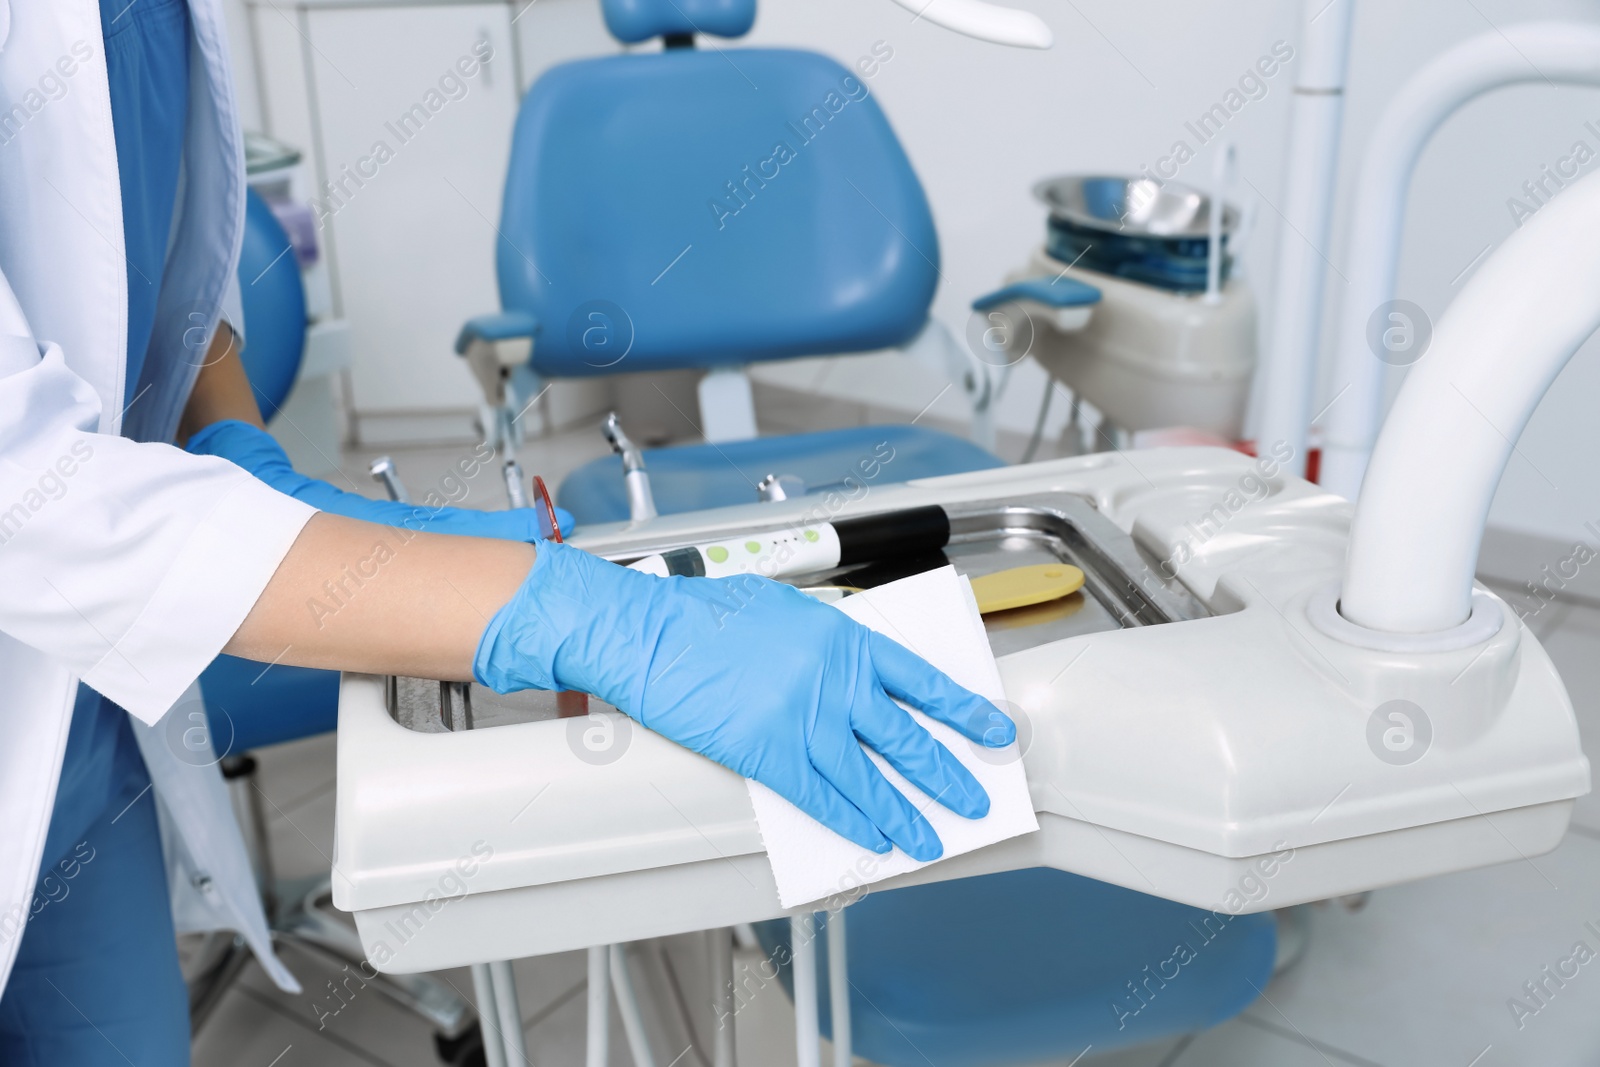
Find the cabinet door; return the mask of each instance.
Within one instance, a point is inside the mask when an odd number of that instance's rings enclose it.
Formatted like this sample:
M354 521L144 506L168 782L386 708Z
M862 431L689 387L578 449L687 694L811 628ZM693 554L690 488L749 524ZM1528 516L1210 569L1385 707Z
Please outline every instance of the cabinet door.
M451 348L464 319L499 307L493 264L501 197L517 103L509 6L496 4L309 9L309 44L321 61L312 61L312 108L317 126L320 190L334 270L335 298L351 329L353 407L358 416L469 412L479 401L478 391Z

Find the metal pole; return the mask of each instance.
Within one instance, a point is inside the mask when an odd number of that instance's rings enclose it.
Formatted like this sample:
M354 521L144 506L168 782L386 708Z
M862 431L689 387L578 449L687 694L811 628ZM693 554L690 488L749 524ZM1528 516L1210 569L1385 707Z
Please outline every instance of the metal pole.
M479 964L471 965L471 971L487 1067L507 1067L504 1044L499 1032L498 1015L494 985L490 973L489 964Z
M737 1067L735 1008L733 981L733 932L728 927L706 931L713 1010L713 1067Z
M588 955L586 1067L608 1067L609 1053L609 1011L610 983L608 946L590 946Z
M1388 367L1412 363L1421 356L1416 317L1393 305L1408 194L1416 162L1435 131L1468 101L1500 87L1536 82L1552 85L1600 85L1600 28L1581 22L1535 22L1484 33L1458 44L1417 70L1388 102L1372 134L1355 184L1343 289L1329 386L1334 392L1324 423L1321 485L1353 501L1357 497L1380 425ZM1496 423L1497 439L1515 438L1522 424ZM1523 363L1522 345L1516 345L1510 363ZM1465 393L1450 389L1449 402L1458 404ZM1464 459L1451 458L1448 468L1465 469Z
M845 912L843 908L829 913L827 921L827 934L829 954L828 964L834 1067L851 1067L853 1059L850 993L846 939L846 925Z
M510 961L497 961L489 964L490 980L494 988L498 1022L504 1047L507 1067L523 1067L528 1064L514 976Z
M791 916L790 923L796 1026L797 1067L821 1067L817 978L816 946L812 931L814 918L808 912Z
M1348 48L1354 0L1302 0L1303 17L1289 130L1282 225L1278 237L1275 300L1258 384L1260 418L1256 435L1258 452L1264 455L1281 442L1292 451L1287 467L1294 474L1304 473L1308 426L1314 393L1331 219L1337 175Z
M608 947L613 989L617 999L619 1012L628 1041L635 1067L655 1067L655 1061L649 1045L648 1039L626 959L625 945L612 945Z

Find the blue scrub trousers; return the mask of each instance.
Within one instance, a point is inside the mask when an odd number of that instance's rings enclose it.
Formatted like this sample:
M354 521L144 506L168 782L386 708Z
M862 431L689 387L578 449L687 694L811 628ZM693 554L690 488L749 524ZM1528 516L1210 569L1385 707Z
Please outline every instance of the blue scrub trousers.
M0 1067L186 1067L190 1062L187 992L179 966L153 793L125 711L88 689L79 689L41 866L14 968L0 997ZM101 0L101 17L122 199L128 280L128 397L133 397L145 365L175 206L188 100L189 15L186 0Z
M10 1067L169 1067L189 1064L188 1001L179 966L153 795L147 775L135 774L73 847L42 870L17 959L0 1004L0 1064Z

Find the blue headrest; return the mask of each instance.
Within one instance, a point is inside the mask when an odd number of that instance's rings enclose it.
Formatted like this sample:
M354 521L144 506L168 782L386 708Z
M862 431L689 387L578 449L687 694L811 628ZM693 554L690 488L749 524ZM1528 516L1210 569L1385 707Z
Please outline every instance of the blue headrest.
M864 81L820 54L745 48L727 53L683 49L575 62L552 68L531 88L517 117L496 262L503 309L530 313L538 323L532 366L543 375L568 376L721 365L795 356L871 350L903 343L923 328L938 278L939 251L929 206L909 161Z
M612 35L625 43L636 43L658 36L702 33L729 38L742 36L751 29L756 15L755 0L602 0L602 9L605 22Z

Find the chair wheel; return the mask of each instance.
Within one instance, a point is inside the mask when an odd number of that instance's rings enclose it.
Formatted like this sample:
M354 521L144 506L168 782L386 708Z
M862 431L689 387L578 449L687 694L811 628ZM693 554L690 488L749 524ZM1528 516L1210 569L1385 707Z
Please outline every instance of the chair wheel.
M451 1067L487 1067L487 1063L480 1024L475 1022L455 1038L449 1038L437 1032L434 1036L436 1052L441 1062Z

